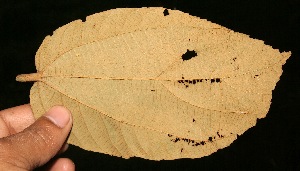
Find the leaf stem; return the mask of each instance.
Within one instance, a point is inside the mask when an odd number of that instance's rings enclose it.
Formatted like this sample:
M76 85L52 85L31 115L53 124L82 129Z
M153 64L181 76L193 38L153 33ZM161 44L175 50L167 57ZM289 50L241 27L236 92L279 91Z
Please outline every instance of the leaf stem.
M17 75L16 80L16 81L23 82L38 81L41 79L41 73L31 73L29 74L23 74Z

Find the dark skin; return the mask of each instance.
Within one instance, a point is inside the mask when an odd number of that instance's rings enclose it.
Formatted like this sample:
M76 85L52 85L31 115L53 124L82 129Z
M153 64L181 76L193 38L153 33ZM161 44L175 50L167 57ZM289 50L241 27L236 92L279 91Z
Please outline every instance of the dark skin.
M75 170L75 165L70 159L64 158L59 158L55 160L50 160L56 155L65 151L69 146L65 143L72 126L72 120L71 113L65 108L61 106L56 106L52 108L42 116L35 121L30 105L27 104L0 111L0 168L3 170L14 170L19 171L31 170L43 166L43 169L54 171L56 170L71 171Z

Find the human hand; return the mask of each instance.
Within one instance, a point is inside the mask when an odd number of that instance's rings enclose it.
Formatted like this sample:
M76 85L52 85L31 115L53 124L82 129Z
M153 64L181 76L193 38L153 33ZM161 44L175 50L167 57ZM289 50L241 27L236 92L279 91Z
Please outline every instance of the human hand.
M52 108L41 117L36 120L34 118L30 105L23 105L1 111L0 112L0 170L32 170L38 167L45 165L45 168L52 171L57 170L62 170L66 171L75 170L74 164L70 159L64 158L59 158L53 161L49 162L54 156L64 151L68 148L68 144L65 143L67 137L72 127L72 120L71 113L65 108L60 106L56 106Z

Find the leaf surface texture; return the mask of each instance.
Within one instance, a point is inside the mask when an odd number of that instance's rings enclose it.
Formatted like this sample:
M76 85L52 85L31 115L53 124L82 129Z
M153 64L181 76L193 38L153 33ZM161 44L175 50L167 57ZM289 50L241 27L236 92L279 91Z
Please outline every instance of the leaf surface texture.
M36 67L40 77L31 90L31 105L37 118L54 105L64 105L72 112L74 122L72 131L69 138L69 143L79 146L84 149L127 158L135 156L153 160L168 160L180 158L199 158L210 154L231 144L236 137L255 125L257 118L264 118L269 110L273 90L282 72L282 66L290 55L290 51L281 53L259 40L253 39L244 34L238 33L221 26L176 10L168 10L168 15L164 15L164 8L139 8L135 9L115 9L88 16L85 22L77 20L59 28L52 35L45 38L36 55Z

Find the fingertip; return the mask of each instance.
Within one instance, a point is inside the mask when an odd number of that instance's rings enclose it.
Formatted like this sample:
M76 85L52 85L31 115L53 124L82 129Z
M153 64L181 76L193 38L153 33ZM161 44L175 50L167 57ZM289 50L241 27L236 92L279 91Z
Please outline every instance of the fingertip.
M72 160L71 160L67 158L59 158L49 165L49 171L58 171L56 170L63 171L75 171L75 165Z

